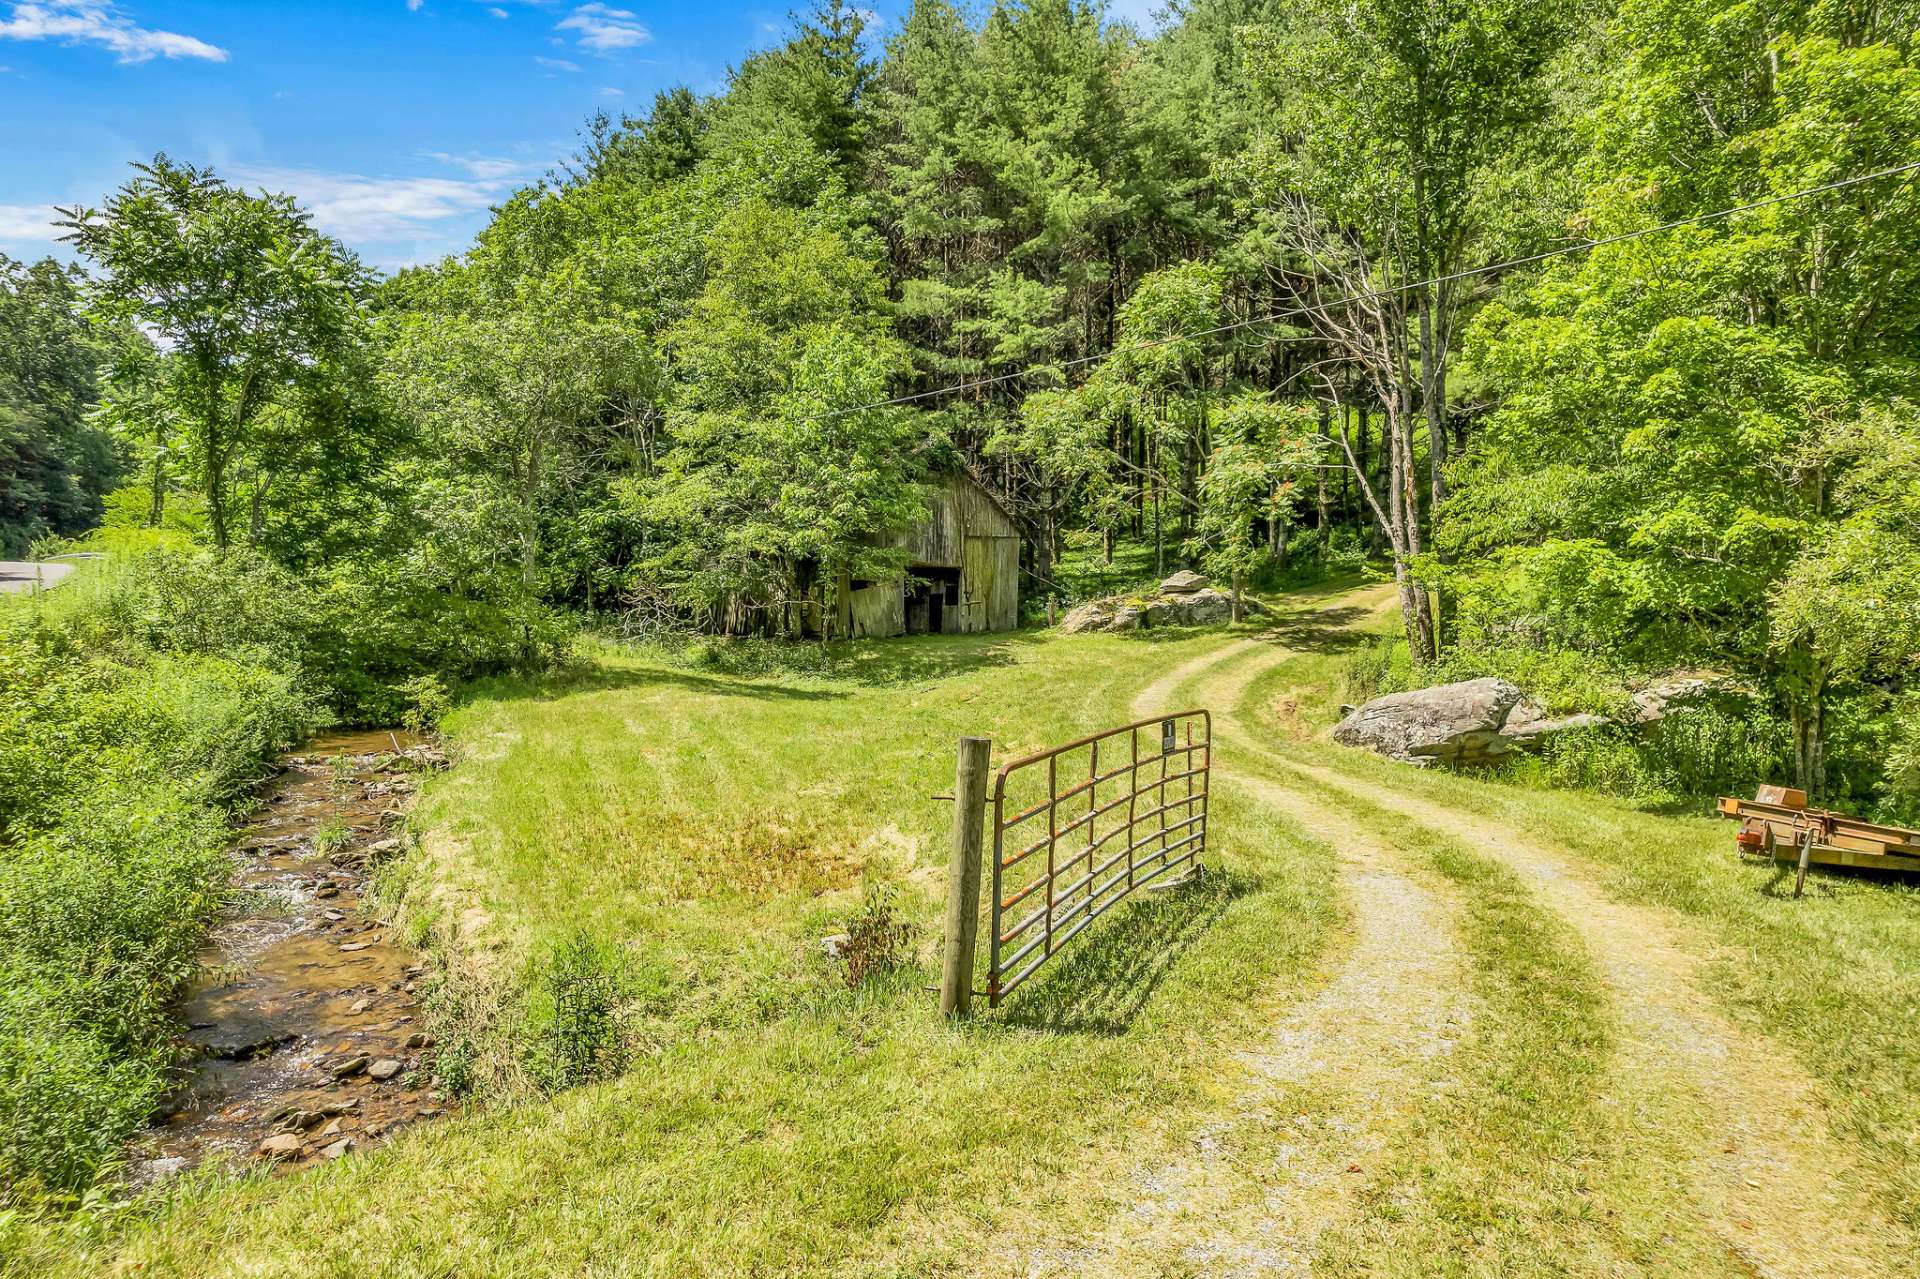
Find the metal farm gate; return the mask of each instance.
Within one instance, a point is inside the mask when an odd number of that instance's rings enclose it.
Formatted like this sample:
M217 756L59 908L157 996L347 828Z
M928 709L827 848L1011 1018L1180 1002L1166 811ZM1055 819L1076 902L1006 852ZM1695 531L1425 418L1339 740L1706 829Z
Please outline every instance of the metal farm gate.
M999 770L992 791L991 937L987 995L994 1007L1094 920L1139 889L1169 880L1176 870L1199 867L1206 840L1211 754L1211 713L1195 710L1142 720L1012 761Z

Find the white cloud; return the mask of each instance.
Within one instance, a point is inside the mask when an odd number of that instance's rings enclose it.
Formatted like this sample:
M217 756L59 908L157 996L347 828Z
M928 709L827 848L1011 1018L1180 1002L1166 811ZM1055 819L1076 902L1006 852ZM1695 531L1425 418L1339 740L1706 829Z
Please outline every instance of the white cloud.
M0 244L27 245L52 245L61 233L53 224L58 214L53 206L0 204Z
M473 178L484 181L495 181L527 174L529 168L522 162L502 157L478 155L462 155L445 152L427 152L428 157L464 171Z
M487 7L486 12L497 19L504 20L508 19L510 15L508 11L502 8L496 7Z
M651 34L634 13L599 3L589 3L577 7L571 15L557 24L556 30L577 32L579 46L603 53L636 47L651 41Z
M603 87L600 91L601 95L610 98L620 98L625 96L625 90L615 87Z
M292 168L238 167L227 175L238 184L291 194L310 213L319 229L350 243L403 240L439 231L438 224L483 214L510 192L513 183L503 175L462 179L434 177L381 178Z
M551 70L567 72L577 72L581 70L578 64L569 60L552 58L536 55L533 60L536 64Z
M0 39L31 40L61 40L70 43L96 43L117 53L122 63L146 62L157 56L173 59L190 58L224 63L229 56L226 50L185 34L139 27L110 0L44 0L36 3L13 3L9 17L0 23Z
M418 12L423 6L425 0L407 0L407 7L410 12Z

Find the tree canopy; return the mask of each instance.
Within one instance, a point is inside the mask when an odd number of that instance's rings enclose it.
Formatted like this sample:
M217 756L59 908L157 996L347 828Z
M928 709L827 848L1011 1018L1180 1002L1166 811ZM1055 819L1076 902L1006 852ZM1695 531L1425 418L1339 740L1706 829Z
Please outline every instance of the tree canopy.
M797 633L837 580L903 574L887 534L917 519L940 473L961 469L989 488L1020 525L1026 599L1071 598L1127 545L1153 573L1192 563L1243 586L1377 565L1398 583L1409 659L1430 672L1584 669L1624 682L1704 665L1745 683L1794 730L1788 768L1817 789L1889 795L1899 769L1872 739L1917 740L1911 511L1920 302L1913 175L1799 194L1913 160L1920 115L1912 7L1803 0L1310 0L1186 0L1152 33L1118 21L1098 0L921 1L884 29L842 0L822 0L709 96L675 87L637 114L588 120L573 159L503 202L467 253L377 280L290 202L159 156L100 207L68 214L88 274L8 264L0 317L19 340L0 367L0 444L15 461L0 497L0 531L14 543L87 524L124 467L138 477L112 502L152 523L184 518L290 565L384 562L438 590L606 613L646 604L691 624ZM1760 206L1625 242L1595 241L1756 203Z

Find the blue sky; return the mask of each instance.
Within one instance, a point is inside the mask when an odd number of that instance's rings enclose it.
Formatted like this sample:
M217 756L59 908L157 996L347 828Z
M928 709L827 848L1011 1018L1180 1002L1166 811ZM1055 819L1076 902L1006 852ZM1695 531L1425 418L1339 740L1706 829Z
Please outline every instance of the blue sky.
M430 260L465 247L496 201L570 152L581 123L595 110L643 109L658 89L683 83L708 93L721 87L730 64L780 39L799 0L705 0L701 3L574 0L300 0L290 3L195 0L0 0L0 251L20 259L57 250L47 223L53 205L96 201L125 179L127 162L163 151L247 184L292 192L310 208L318 224L385 268ZM910 0L871 0L878 38L884 38ZM1117 0L1113 13L1143 19L1159 0Z

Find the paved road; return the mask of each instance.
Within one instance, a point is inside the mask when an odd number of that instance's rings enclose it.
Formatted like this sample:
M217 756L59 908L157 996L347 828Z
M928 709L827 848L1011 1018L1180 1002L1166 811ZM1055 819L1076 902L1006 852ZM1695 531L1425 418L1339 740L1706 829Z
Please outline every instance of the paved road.
M25 593L39 586L48 587L55 585L73 572L74 564L64 562L48 562L8 561L0 560L0 593Z

